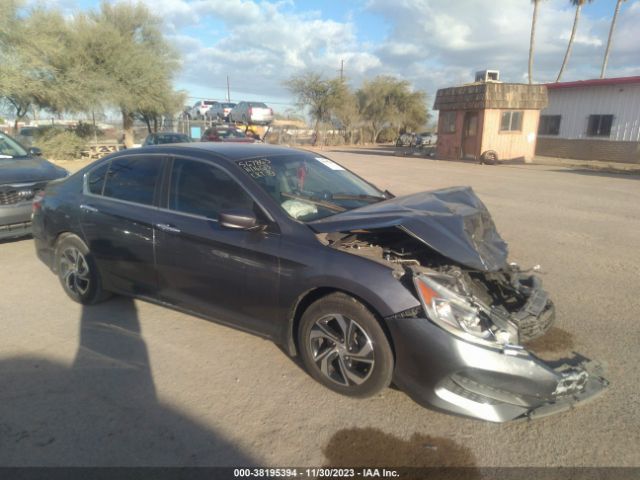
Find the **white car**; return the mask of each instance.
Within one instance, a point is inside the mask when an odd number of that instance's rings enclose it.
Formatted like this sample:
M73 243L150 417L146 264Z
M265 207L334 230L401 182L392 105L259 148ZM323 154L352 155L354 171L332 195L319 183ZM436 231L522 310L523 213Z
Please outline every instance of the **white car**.
M218 103L217 101L209 100L201 100L196 102L189 112L190 119L204 119L207 113L214 105Z
M218 102L207 112L207 117L215 121L229 121L229 115L232 110L236 105L235 103L223 102Z
M237 104L230 112L229 117L230 122L241 123L248 125L252 124L263 125L267 125L271 123L274 117L272 109L262 102L246 102L244 101Z

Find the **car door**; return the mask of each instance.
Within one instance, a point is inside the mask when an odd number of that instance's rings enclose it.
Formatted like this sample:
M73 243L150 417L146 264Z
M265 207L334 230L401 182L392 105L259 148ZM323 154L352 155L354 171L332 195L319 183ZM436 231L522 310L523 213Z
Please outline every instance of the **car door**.
M176 157L168 166L166 178L166 201L157 218L156 258L161 299L185 309L205 315L250 331L273 337L280 327L275 323L279 285L279 261L280 235L275 224L269 222L266 215L251 196L233 176L219 165L208 161ZM264 231L251 231L231 229L221 226L217 219L219 213L235 209L253 210L261 221L268 225Z
M157 290L157 278L154 262L154 243L155 239L154 222L157 211L156 203L157 189L165 160L162 155L133 155L119 156L102 163L86 174L83 200L81 206L81 226L85 240L97 264L106 289L145 296L155 294Z

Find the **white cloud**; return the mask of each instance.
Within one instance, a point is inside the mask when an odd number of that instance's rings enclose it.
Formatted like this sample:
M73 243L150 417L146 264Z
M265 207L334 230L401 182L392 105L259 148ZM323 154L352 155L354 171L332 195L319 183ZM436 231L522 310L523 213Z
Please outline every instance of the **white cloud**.
M337 75L343 60L346 74L356 88L365 79L381 74L393 75L408 80L433 96L437 88L472 81L474 72L483 68L500 69L504 81L522 82L527 80L527 67L532 8L531 2L524 0L504 0L497 2L482 0L369 0L360 6L346 5L343 20L323 18L321 11L297 11L293 0L273 2L266 0L144 0L152 11L164 18L168 39L183 55L183 70L180 78L183 83L220 90L226 86L226 75L231 76L233 89L250 95L289 98L282 82L292 75L308 70L320 71L327 76ZM534 80L553 81L561 64L575 12L566 0L548 0L540 3L535 49ZM602 18L595 17L587 3L583 10L572 54L563 79L568 80L598 77L610 20L609 12ZM640 43L637 38L640 21L640 0L630 0L623 5L615 36L608 71L608 75L640 75ZM386 37L378 41L362 41L361 37L376 38L371 33L357 30L364 28L358 21L361 13L384 18ZM76 0L49 0L71 11Z

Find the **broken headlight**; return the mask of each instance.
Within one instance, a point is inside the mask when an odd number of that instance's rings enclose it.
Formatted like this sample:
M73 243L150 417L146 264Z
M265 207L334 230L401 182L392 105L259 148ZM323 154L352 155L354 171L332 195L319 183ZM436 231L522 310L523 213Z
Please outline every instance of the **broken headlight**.
M422 274L414 277L414 283L423 307L429 319L442 328L450 333L468 341L494 347L501 347L514 341L517 337L517 332L510 332L493 325L486 315L482 315L479 307L473 304L465 297L448 288L431 276Z

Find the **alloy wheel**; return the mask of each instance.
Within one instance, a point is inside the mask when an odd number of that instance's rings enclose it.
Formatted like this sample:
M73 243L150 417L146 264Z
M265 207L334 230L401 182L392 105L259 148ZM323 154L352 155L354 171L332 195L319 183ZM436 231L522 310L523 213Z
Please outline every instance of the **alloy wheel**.
M76 247L71 246L64 249L60 258L59 264L60 272L65 287L71 292L81 296L85 295L88 291L90 286L90 270L89 265L85 257Z
M330 314L322 317L315 322L309 333L309 345L313 360L322 374L332 381L342 386L361 385L370 377L375 365L373 344L366 331L355 321L341 314Z

